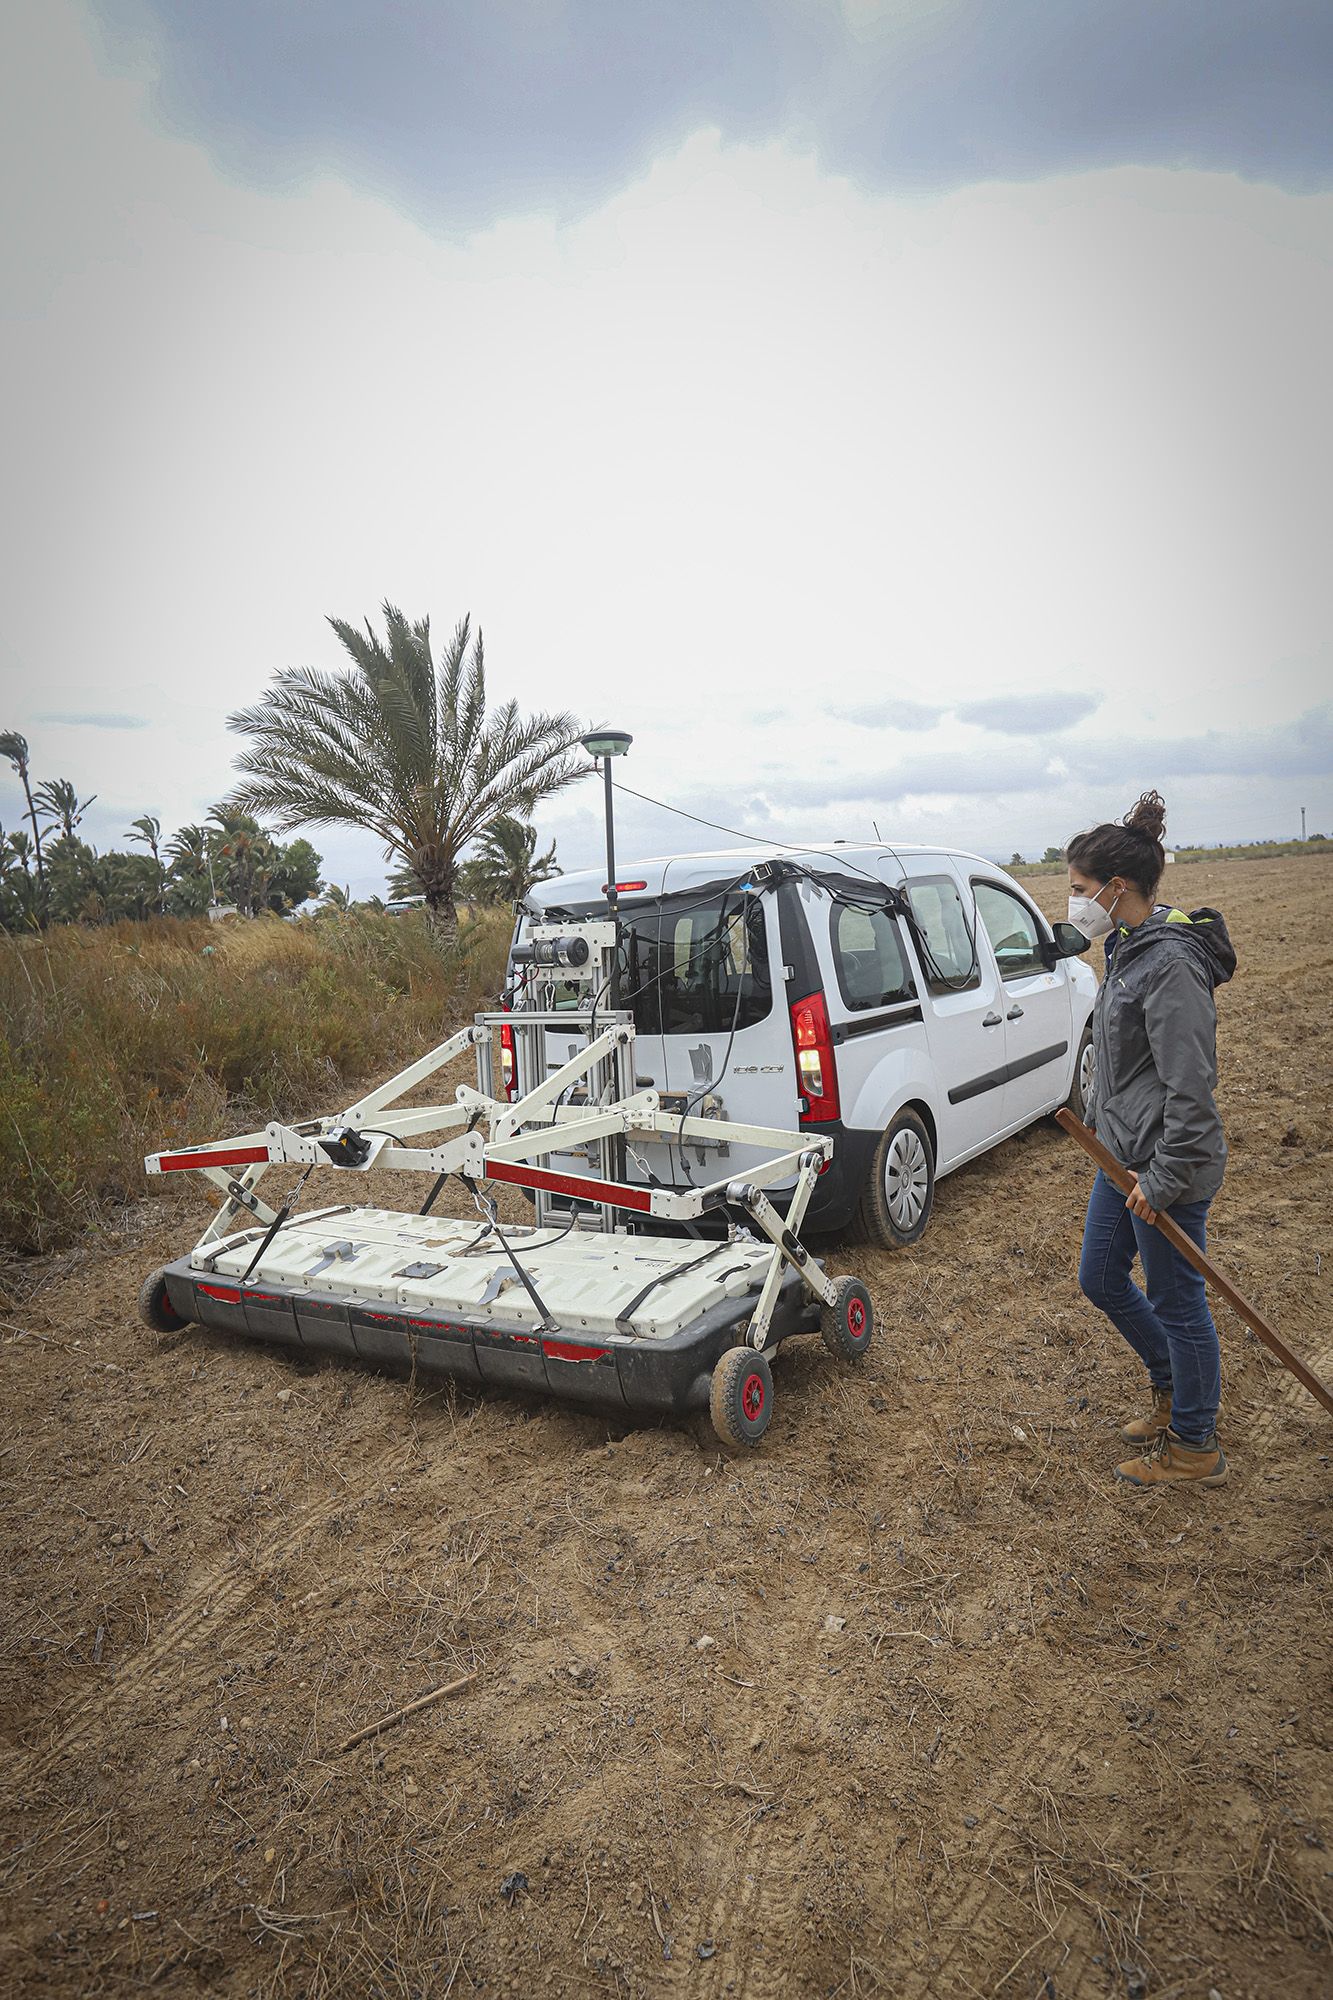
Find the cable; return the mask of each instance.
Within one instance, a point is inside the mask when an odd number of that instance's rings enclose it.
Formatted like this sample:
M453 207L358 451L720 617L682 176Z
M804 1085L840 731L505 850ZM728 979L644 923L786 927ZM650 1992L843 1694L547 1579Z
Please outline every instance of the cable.
M760 846L776 846L793 852L831 854L831 848L815 843L795 843L779 839L770 835L759 836L726 826L642 793L613 780L614 788L678 816L715 830ZM876 876L844 856L840 856L846 867L882 887L886 886ZM880 843L888 847L899 867L903 865L899 856L887 843Z
M833 857L831 848L815 843L792 843L770 835L756 836L679 808L613 780L614 788L675 815L757 845L777 846L798 853L821 853L837 859L845 867L881 887L890 887L844 854ZM905 913L929 978L952 991L966 990L979 966L974 922L970 930L972 960L962 979L953 979L940 967L913 912ZM880 841L892 856L906 883L907 872L901 857L891 843Z
M683 1156L684 1126L693 1108L715 1087L720 1087L729 1070L745 987L743 965L749 948L748 927L748 907L752 892L748 889L743 892L741 910L741 957L736 966L737 978L736 997L730 1031L721 1070L717 1077L706 1080L692 1099L688 1100L678 1128L676 1151L682 1175L689 1179ZM719 945L725 936L726 914L725 897L719 912L717 931Z

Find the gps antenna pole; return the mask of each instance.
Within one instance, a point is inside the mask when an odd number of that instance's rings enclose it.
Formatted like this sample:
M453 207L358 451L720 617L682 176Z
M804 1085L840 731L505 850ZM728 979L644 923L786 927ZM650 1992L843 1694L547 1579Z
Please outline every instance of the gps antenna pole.
M1155 1227L1225 1301L1254 1334L1302 1384L1326 1410L1333 1414L1333 1395L1287 1347L1260 1312L1246 1300L1165 1211L1156 1212ZM1122 1194L1128 1195L1134 1186L1130 1174L1085 1125L1067 1108L1062 1108L1054 1115L1065 1131L1078 1142Z

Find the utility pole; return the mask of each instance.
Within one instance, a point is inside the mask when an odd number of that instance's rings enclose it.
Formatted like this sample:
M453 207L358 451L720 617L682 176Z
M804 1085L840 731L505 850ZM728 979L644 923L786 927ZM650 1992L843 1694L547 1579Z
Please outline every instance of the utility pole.
M1304 844L1306 838L1306 809L1303 805L1300 809L1301 815L1301 839Z

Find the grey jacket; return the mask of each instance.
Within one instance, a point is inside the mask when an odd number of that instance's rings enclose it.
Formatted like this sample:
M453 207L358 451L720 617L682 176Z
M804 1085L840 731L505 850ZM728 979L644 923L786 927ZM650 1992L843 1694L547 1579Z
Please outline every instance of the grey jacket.
M1096 1078L1086 1121L1122 1163L1138 1172L1144 1195L1155 1210L1211 1198L1221 1186L1228 1152L1214 1095L1217 1080L1215 987L1232 976L1237 959L1220 913L1203 907L1190 914L1160 906L1137 928L1118 927L1106 943L1106 971L1092 1012Z

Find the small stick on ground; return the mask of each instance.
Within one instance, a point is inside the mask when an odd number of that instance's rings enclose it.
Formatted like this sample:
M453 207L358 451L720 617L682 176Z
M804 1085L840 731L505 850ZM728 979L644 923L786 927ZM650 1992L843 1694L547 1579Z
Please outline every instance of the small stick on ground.
M330 1755L340 1756L362 1742L377 1735L438 1700L462 1690L478 1678L475 1672L439 1686L350 1735Z

